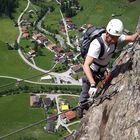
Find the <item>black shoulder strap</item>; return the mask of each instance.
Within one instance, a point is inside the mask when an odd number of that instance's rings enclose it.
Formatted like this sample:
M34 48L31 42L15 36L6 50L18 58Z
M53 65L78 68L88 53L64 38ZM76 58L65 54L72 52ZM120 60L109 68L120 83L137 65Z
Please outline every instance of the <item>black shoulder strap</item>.
M117 42L113 45L115 45L115 48L113 52L114 53L118 44L118 42Z
M97 37L97 39L101 46L100 55L99 53L99 58L101 58L104 54L105 51L103 39L101 37Z
M114 45L114 50L109 54L107 55L114 54L115 53L117 45L118 45L118 43L117 41Z

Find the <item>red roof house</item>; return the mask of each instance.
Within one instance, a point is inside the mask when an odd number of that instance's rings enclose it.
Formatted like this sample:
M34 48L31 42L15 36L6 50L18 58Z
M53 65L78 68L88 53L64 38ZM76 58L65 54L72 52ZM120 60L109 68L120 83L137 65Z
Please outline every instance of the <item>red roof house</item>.
M74 120L72 119L76 118L76 112L72 111L70 111L63 113L61 116L62 120L63 119L65 118L70 121L70 120Z

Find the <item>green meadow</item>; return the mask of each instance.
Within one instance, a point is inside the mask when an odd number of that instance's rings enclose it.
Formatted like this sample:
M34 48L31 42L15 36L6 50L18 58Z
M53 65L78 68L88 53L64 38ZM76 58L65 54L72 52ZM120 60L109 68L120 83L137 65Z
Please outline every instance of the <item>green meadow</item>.
M54 57L54 53L50 52L48 49L44 48L42 50L42 56L36 57L35 60L37 66L42 68L46 70L49 70L53 67L52 62Z
M137 26L140 11L139 4L140 6L140 1L138 0L135 1L131 3L126 0L90 0L84 1L86 0L80 0L80 3L84 10L79 12L78 15L73 18L73 20L76 24L76 25L80 26L84 24L90 24L88 23L98 26L105 26L111 18L112 14L116 14L116 17L113 18L118 18L122 20L124 22L125 28L133 32L134 30L135 32L136 24Z
M17 95L13 95L2 97L0 99L0 113L1 111L0 120L0 136L3 136L7 134L12 132L29 125L34 123L45 119L45 114L43 109L41 108L31 108L29 104L29 94L15 94ZM48 139L56 140L58 136L54 134L47 134L47 133L43 131L43 127L45 126L46 122L44 122L40 124L35 126L30 129L25 130L20 132L15 135L5 138L5 140L15 140L26 139L43 140L47 138Z
M13 20L6 18L0 18L0 28L1 26L0 31L0 40L1 42L10 43L14 43L16 39L18 36L18 28L14 26L14 24Z
M44 25L54 30L59 30L59 23L62 17L61 17L60 13L59 9L60 11L59 6L60 5L57 5L55 1L52 2L47 3L49 4L50 3L50 6L51 4L54 8L55 7L53 12L50 13L46 18L44 22Z
M26 65L20 57L17 51L15 50L9 50L7 49L7 45L5 43L1 42L0 43L0 67L1 65L0 71L0 75L9 76L11 76L19 78L26 78L32 76L36 74L40 73L42 72L39 72L31 68L30 66Z

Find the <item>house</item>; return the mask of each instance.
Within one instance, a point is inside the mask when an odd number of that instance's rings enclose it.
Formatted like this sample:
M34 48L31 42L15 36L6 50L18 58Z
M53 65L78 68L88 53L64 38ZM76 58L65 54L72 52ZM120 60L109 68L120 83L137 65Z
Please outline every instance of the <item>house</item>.
M67 104L61 104L60 106L60 110L63 111L69 110L69 105Z
M59 102L61 104L68 104L68 101L65 99L61 99L60 97Z
M36 40L40 37L41 37L41 33L34 32L32 36L33 39Z
M48 38L47 40L46 36L44 36L44 35L40 33L34 32L32 36L32 40L33 39L39 43L37 44L43 44L48 42Z
M26 26L22 26L21 29L22 33L28 33L28 27Z
M66 22L72 22L72 19L69 17L65 17Z
M59 47L55 48L55 52L58 53L63 53L64 52L63 48L57 48Z
M76 27L76 25L72 23L67 23L68 30L69 29L75 29Z
M74 111L69 111L65 113L65 115L68 121L69 120L70 121L76 118L76 112Z
M22 38L28 38L29 37L29 33L27 32L26 32L22 34Z
M25 22L27 22L29 19L29 17L27 16L22 16L22 20Z
M59 57L59 62L63 64L67 62L67 58L65 57L61 57L60 59Z
M31 9L27 12L31 14L35 14L35 11Z
M37 41L40 45L41 44L47 43L48 39L44 36L39 36L41 37L38 37Z
M74 111L69 111L65 113L66 118L70 121L71 120L75 119L76 117L76 112Z
M72 59L74 57L73 52L68 52L67 51L66 56L68 59Z
M52 100L49 98L44 98L43 101L44 108L48 108L52 106Z
M45 127L44 125L44 130L48 132L48 133L52 133L55 132L55 126L52 122L48 122L46 125Z
M50 75L46 75L48 76L41 77L41 81L44 80L52 80L52 77Z
M57 48L56 44L51 43L51 44L48 45L48 49L53 50L55 50Z
M72 72L74 73L78 73L83 71L82 65L80 63L79 65L75 65L71 67Z
M38 97L40 96L32 95L30 97L30 107L40 107L41 105L41 98Z
M36 55L36 53L34 49L32 49L28 52L30 58L31 57L35 57Z
M66 112L61 115L61 119L65 119L66 117L67 121L70 121L76 118L76 112L74 111L70 111Z
M68 17L66 17L65 20L67 24L67 28L69 29L73 29L77 27L76 26L73 22L72 24L72 19Z
M65 27L63 27L65 26L61 27L60 31L64 33L66 33Z
M63 21L60 26L60 31L64 33L66 33L65 27L63 23Z

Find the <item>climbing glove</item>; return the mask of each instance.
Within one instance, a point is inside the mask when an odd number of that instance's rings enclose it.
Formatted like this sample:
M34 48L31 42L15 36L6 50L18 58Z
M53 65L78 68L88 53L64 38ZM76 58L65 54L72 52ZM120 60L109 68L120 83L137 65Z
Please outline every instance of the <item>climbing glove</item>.
M90 97L94 97L97 91L97 89L95 85L93 84L91 84L89 91L90 92L88 92Z

